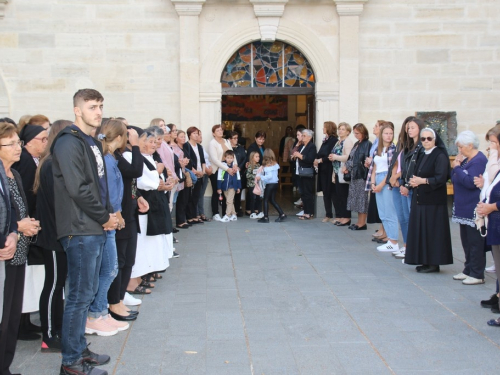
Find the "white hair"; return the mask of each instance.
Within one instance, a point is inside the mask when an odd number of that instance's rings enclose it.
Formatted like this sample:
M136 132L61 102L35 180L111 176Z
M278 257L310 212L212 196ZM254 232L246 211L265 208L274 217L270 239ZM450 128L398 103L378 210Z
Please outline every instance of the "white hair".
M461 132L458 136L455 142L456 145L464 145L462 146L472 145L474 149L478 149L479 147L479 140L477 136L471 131L469 130Z
M302 135L311 136L309 137L313 138L314 132L312 130L308 129L303 129L302 131Z

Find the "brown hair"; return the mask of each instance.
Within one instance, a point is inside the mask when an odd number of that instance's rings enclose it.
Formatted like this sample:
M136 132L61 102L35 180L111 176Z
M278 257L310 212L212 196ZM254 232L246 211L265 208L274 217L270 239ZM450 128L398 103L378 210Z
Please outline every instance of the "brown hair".
M353 130L357 130L363 136L363 140L365 140L369 138L369 134L367 129L365 125L361 123L356 123L358 124L354 125Z
M258 131L255 135L256 140L258 138L264 137L262 138L266 139L266 133L263 131Z
M39 114L30 118L30 119L28 122L28 124L32 125L36 125L41 126L48 121L50 125L50 121L49 120L46 116Z
M160 126L160 124L162 121L165 125L165 121L161 118L155 118L151 120L150 125L151 126Z
M394 124L391 122L383 121L385 122L379 123L380 129L378 137L379 142L378 143L377 151L377 155L381 155L383 151L384 146L383 141L382 134L384 129L389 128L393 130L393 142L394 140Z
M66 120L56 120L52 125L48 137L47 146L44 152L41 157L39 164L36 170L35 178L33 186L33 192L36 194L40 186L40 172L43 165L51 154L50 151L53 143L60 131L67 127L72 125L72 121Z
M197 127L191 126L193 127L189 127L186 132L187 132L188 139L192 138L191 137L191 134L198 132L200 132L200 131Z
M221 124L217 124L213 126L212 129L212 133L216 133L215 132L218 128L222 128L222 125Z
M324 121L324 127L326 128L326 132L329 138L330 137L337 137L337 126L334 122L330 121L326 121L325 123Z
M13 136L14 134L18 134L18 129L13 125L7 122L1 122L0 125L0 139L9 138Z
M186 133L182 130L178 130L176 140L175 138L175 143L178 144L178 141L179 135L184 134Z
M83 101L85 102L93 100L100 102L103 102L104 100L103 96L96 90L92 89L82 89L77 91L74 95L73 100L73 106L76 107Z
M104 155L110 153L109 147L109 143L113 142L118 136L122 135L122 144L116 148L122 152L123 152L126 145L127 137L127 129L125 125L121 120L111 119L102 125L100 129L98 134L103 136L98 137L103 145L103 149Z
M276 163L276 158L274 153L272 149L270 148L268 148L264 150L262 165L265 166L271 165L275 165Z
M239 133L235 131L230 131L229 134L229 138L233 138L234 136L238 136L239 138Z
M500 124L496 125L493 128L489 129L485 136L486 141L489 141L489 137L491 136L495 136L495 137L499 138L500 134Z
M23 115L19 120L18 125L18 129L20 130L27 124L28 124L32 116L30 115Z
M254 161L254 156L258 153L254 151L250 153L249 160L249 167L254 167L255 165L253 159Z

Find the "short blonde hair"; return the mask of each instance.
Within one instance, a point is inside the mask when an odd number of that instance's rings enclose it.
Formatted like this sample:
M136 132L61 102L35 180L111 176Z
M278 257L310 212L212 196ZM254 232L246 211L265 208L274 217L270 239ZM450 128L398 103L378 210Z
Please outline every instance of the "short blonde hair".
M343 127L350 133L352 132L352 128L351 127L348 123L344 122L340 122L342 123L339 123L338 128Z

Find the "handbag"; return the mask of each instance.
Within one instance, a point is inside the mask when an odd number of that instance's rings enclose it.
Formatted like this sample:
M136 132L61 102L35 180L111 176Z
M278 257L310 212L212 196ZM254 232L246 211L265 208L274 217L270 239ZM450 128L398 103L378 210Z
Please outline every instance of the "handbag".
M349 170L348 172L343 174L343 178L345 182L345 183L349 183L350 182L352 178L351 176L351 172ZM339 175L339 181L340 179L340 173Z
M262 191L259 183L256 183L253 190L253 194L258 195L256 196L260 196L262 195Z
M186 171L184 174L185 180L185 186L188 187L188 188L193 186L193 182L190 173Z
M314 173L314 168L310 167L300 167L299 165L298 173L300 177L313 177Z
M338 175L339 183L347 184L351 181L351 177L350 172L348 172L345 174L341 172L345 167L345 164L342 162L340 167ZM347 179L346 177L347 175Z

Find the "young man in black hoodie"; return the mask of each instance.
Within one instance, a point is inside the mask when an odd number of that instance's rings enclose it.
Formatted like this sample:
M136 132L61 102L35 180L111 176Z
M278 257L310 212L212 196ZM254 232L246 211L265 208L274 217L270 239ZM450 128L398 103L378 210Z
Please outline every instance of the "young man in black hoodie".
M110 356L92 353L86 346L85 331L88 309L97 292L103 248L106 239L105 230L117 229L118 220L110 205L109 200L105 168L101 143L90 136L93 130L101 125L103 104L103 96L95 90L86 89L77 91L73 99L74 103L75 123L61 131L52 146L55 205L57 236L66 253L68 261L68 273L66 295L66 305L63 320L62 343L62 365L59 374L86 375L107 375L107 372L93 367L110 362Z

